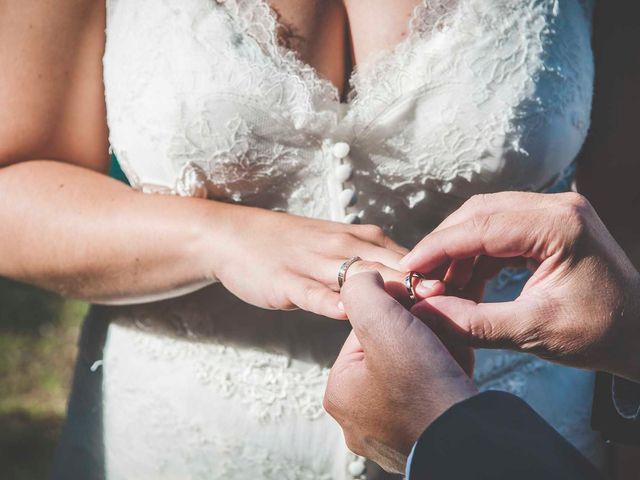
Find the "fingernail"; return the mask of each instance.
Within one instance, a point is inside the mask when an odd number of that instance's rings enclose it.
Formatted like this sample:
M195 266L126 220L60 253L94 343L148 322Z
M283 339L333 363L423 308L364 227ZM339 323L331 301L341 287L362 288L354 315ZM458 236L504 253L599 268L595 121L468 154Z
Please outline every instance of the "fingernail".
M344 313L345 311L344 305L342 301L340 301L337 306L340 311Z
M421 296L425 296L431 293L431 291L441 282L438 280L430 280L426 279L420 281L415 288L417 294Z

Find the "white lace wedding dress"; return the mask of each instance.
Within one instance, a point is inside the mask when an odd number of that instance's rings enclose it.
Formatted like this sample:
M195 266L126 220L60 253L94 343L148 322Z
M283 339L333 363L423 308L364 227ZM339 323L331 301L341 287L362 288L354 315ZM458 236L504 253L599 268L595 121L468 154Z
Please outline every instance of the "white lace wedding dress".
M276 18L264 0L109 0L104 75L111 145L134 188L145 192L204 197L338 221L380 224L398 242L410 247L472 194L505 190L545 190L564 179L584 140L589 125L593 75L590 35L592 6L589 0L472 0L424 1L415 9L408 37L397 47L360 68L351 78L353 93L348 103L340 103L338 90L276 41ZM300 312L265 311L246 305L216 283L205 289L170 300L120 307L94 306L85 324L69 413L54 474L57 478L160 479L319 479L382 478L375 466L347 452L339 426L322 410L321 402L328 370L347 333L348 325ZM477 379L482 388L502 388L522 396L581 450L597 460L598 442L589 428L592 376L585 372L552 365L526 355L484 351L478 354ZM488 299L507 300L516 296L525 276L508 271L490 286ZM334 145L347 142L351 152L343 159Z

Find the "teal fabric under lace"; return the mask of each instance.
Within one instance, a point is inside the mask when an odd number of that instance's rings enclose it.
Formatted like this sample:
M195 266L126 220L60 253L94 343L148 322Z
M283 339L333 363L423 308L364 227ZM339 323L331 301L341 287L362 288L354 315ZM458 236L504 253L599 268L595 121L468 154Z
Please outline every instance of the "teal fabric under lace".
M121 168L115 155L111 155L111 160L109 172L109 176L125 183L129 185L130 184L126 176Z

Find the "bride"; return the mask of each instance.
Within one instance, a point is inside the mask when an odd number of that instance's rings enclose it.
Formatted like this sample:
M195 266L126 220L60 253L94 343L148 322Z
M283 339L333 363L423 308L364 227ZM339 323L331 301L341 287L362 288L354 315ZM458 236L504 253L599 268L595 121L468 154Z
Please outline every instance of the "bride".
M72 396L54 473L55 478L376 479L386 474L347 450L339 428L320 405L328 370L349 330L339 300L337 271L346 258L361 256L353 268L379 269L391 290L401 294L404 275L397 262L424 235L472 194L503 190L560 190L569 188L574 162L589 128L594 69L590 39L592 4L591 0L309 0L114 0L98 1L62 0L55 2L0 2L1 113L0 148L0 219L3 225L0 274L93 302L82 332ZM480 387L505 389L521 395L581 450L598 462L599 443L589 427L592 375L513 353L479 351L475 375ZM486 299L513 299L526 279L520 271L506 271L487 288ZM107 178L110 145L133 188Z

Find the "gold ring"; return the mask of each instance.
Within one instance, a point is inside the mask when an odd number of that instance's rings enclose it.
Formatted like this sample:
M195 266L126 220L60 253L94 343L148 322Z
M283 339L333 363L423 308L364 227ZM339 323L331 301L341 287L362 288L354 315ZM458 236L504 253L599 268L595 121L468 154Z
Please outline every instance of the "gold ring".
M417 297L414 288L415 279L424 280L425 276L417 272L411 271L406 275L404 283L405 283L405 287L411 300L415 301Z
M360 257L356 256L348 259L344 262L341 265L338 272L338 282L339 288L343 288L342 287L346 280L346 275L349 268L355 263L362 260Z

